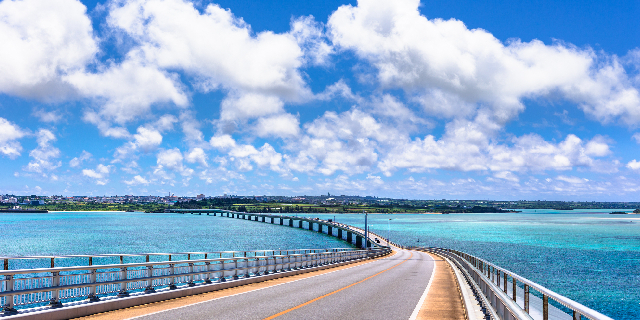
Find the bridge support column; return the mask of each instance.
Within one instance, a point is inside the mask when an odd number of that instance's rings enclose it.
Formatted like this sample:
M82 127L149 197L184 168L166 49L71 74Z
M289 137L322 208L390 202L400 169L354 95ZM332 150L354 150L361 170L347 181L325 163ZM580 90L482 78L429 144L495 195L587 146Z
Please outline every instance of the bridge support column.
M356 236L356 247L360 248L364 247L362 246L363 238L361 236Z
M270 223L273 224L275 219L273 218L275 217L270 217Z
M299 225L296 227L301 228L303 227L302 224L302 220L297 220L298 224Z
M322 233L323 233L323 224L318 223L318 228L317 232Z
M281 216L280 218L280 225L283 225L284 221L284 220Z
M338 233L337 237L340 239L344 238L343 237L342 231L343 231L342 229L338 229Z
M327 226L327 234L329 235L333 235L332 228L332 226Z
M309 226L308 230L314 231L313 230L315 229L313 227L314 223L313 222L309 222Z
M292 227L293 227L293 219L289 219L289 226Z

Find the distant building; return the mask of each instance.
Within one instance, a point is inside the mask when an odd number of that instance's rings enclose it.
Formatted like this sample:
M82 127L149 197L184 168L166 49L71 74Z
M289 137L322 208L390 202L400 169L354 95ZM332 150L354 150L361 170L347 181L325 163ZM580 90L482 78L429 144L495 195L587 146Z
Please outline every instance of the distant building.
M197 200L201 200L205 198L205 195L203 194L198 194L196 197Z
M30 204L33 205L43 205L45 204L44 200L31 200Z

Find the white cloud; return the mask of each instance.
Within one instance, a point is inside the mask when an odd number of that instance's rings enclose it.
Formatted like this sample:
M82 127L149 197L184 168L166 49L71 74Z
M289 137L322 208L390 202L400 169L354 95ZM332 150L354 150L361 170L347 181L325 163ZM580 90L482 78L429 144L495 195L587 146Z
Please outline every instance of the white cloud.
M215 148L217 149L224 150L232 148L236 146L236 143L234 139L229 135L225 134L226 135L219 135L213 136L210 140L210 145Z
M638 161L634 159L635 160L630 161L626 166L628 168L634 170L640 170L640 161Z
M246 92L260 92L267 95L274 94L287 99L296 99L309 93L298 69L304 61L303 51L298 44L296 38L290 34L277 34L267 31L253 35L248 25L241 19L235 17L230 11L213 4L208 4L201 14L191 2L179 0L139 0L126 2L116 1L111 3L108 21L110 26L121 30L134 39L138 46L133 49L132 55L144 57L145 61L166 69L181 69L195 76L203 90L221 87Z
M563 175L556 177L557 180L565 182L572 184L582 184L590 181L589 180L584 178L583 178L568 176L561 176Z
M38 118L41 122L55 123L59 122L62 118L62 116L59 112L53 111L46 111L42 109L35 108L32 114Z
M283 112L283 102L279 97L253 93L250 93L239 96L234 96L228 97L221 103L221 120L225 121L240 120L248 119L258 117L275 114Z
M85 161L91 159L92 156L93 155L85 150L84 149L79 157L74 157L69 163L70 167L77 167L81 165L83 161Z
M181 89L176 76L167 73L156 68L137 61L127 60L118 65L112 65L97 73L77 72L64 77L69 82L84 96L96 99L96 103L100 106L92 117L98 117L104 121L123 124L140 116L148 115L151 104L173 102L176 106L185 107L188 103L188 99Z
M25 171L39 173L46 177L50 174L51 171L61 166L61 162L53 160L60 156L60 150L57 148L52 146L51 142L56 140L55 135L50 130L44 129L40 129L37 134L37 141L38 147L32 150L29 154L33 159L27 165L24 169Z
M162 142L163 138L159 131L150 128L144 127L139 127L137 130L137 134L134 135L134 144L144 152L150 152L156 149Z
M66 74L83 69L87 63L91 62L98 50L93 34L91 21L86 14L86 7L78 0L25 0L23 1L0 1L0 42L4 48L0 52L0 92L31 98L38 98L47 100L64 98L73 94L73 88L62 79Z
M260 118L255 125L256 134L261 137L267 137L269 136L286 138L287 137L294 137L298 135L300 131L299 119L295 116L290 114L281 114L275 116Z
M4 118L0 117L0 153L12 159L14 159L19 156L22 149L21 144L17 140L25 136L26 134L21 128Z
M186 161L190 163L198 163L203 166L206 167L208 166L207 161L207 156L206 154L202 148L193 148L185 157Z
M95 179L96 184L101 185L105 185L107 184L109 180L107 179L111 170L111 166L106 166L102 164L99 164L94 171L94 169L83 169L82 172L83 175L90 178Z
M635 143L640 143L640 132L638 133L634 133L632 137L632 139L633 139L637 142Z
M421 102L426 110L434 114L447 117L471 116L478 108L489 108L494 122L503 124L524 109L522 98L547 96L552 93L559 93L567 99L579 104L583 110L597 119L606 122L616 118L628 124L640 123L640 96L615 56L598 57L592 49L582 49L560 43L547 45L537 40L525 43L515 39L505 44L486 31L479 29L469 30L461 21L455 20L428 19L419 13L420 0L359 0L357 6L345 5L337 9L328 20L329 33L334 45L344 50L353 50L359 57L376 66L378 83L387 88L401 88Z
M148 185L150 182L146 179L140 176L141 175L136 175L130 180L129 181L125 180L124 183L128 185Z
M120 126L116 127L112 127L110 123L101 117L98 113L91 111L86 111L83 117L83 120L89 123L96 125L101 135L118 139L129 138L131 135L128 130L124 127Z
M157 161L158 169L166 168L180 173L183 176L188 177L193 174L193 169L186 167L183 163L184 158L182 154L178 148L172 148L174 149L162 150L157 154Z

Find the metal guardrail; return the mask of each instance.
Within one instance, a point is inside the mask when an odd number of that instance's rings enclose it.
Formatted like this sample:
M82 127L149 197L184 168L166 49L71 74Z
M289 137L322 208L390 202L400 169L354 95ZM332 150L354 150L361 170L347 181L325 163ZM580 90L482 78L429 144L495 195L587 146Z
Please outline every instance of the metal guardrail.
M579 320L583 317L594 320L613 320L611 318L570 299L554 292L536 283L518 275L506 269L497 266L483 259L456 250L437 248L423 248L421 249L445 256L454 262L476 289L477 293L482 294L481 298L484 302L485 308L491 309L489 313L492 318L504 320L519 319L531 319L538 318L545 320L550 319L550 310L554 313L553 318L565 318ZM534 313L529 303L534 299L539 300L538 296L542 297L541 302L541 312ZM562 310L549 304L549 298L571 311L571 314L567 314ZM538 295L534 294L533 290L537 291Z
M148 262L150 256L163 254L145 254L147 261L140 263L115 264L10 270L0 271L0 303L6 316L19 312L17 308L37 307L47 305L52 308L62 307L64 303L83 300L93 302L105 297L126 297L132 294L142 294L208 284L215 282L225 282L229 279L235 279L315 267L335 263L380 256L389 252L386 248L367 250L342 248L338 249L313 249L291 250L286 254L275 254L280 250L256 251L231 251L208 253L186 253L190 259L193 254L204 254L204 259ZM68 256L64 257L131 256L140 256L144 254L137 255L114 255ZM220 257L209 258L209 254L216 254ZM19 259L19 257L6 257L3 259ZM223 255L231 253L231 257Z

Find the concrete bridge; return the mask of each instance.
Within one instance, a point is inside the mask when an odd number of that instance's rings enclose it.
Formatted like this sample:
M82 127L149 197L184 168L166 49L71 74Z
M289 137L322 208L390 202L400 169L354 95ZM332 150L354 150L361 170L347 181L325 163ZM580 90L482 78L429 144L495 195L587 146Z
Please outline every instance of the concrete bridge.
M386 243L382 237L351 226L329 221L301 217L237 212L213 209L171 210L176 213L225 217L305 229L328 234L354 244L356 248L170 253L70 256L58 257L3 257L5 270L0 272L0 304L3 308L0 319L66 319L91 315L90 319L277 319L469 319L606 319L610 318L487 261L459 251L437 248L405 248L393 243ZM7 270L11 259L51 259L51 269ZM87 259L88 265L69 267L55 267L55 261L66 258ZM92 260L119 257L121 263L94 265ZM124 263L126 257L145 261Z
M314 218L310 218L294 216L281 215L238 212L218 209L169 209L168 212L184 214L210 215L255 221L305 229L328 234L355 245L356 247L361 248L377 246L387 246L386 239L376 234L371 233L355 227L330 221L322 220ZM381 243L375 242L376 237Z

